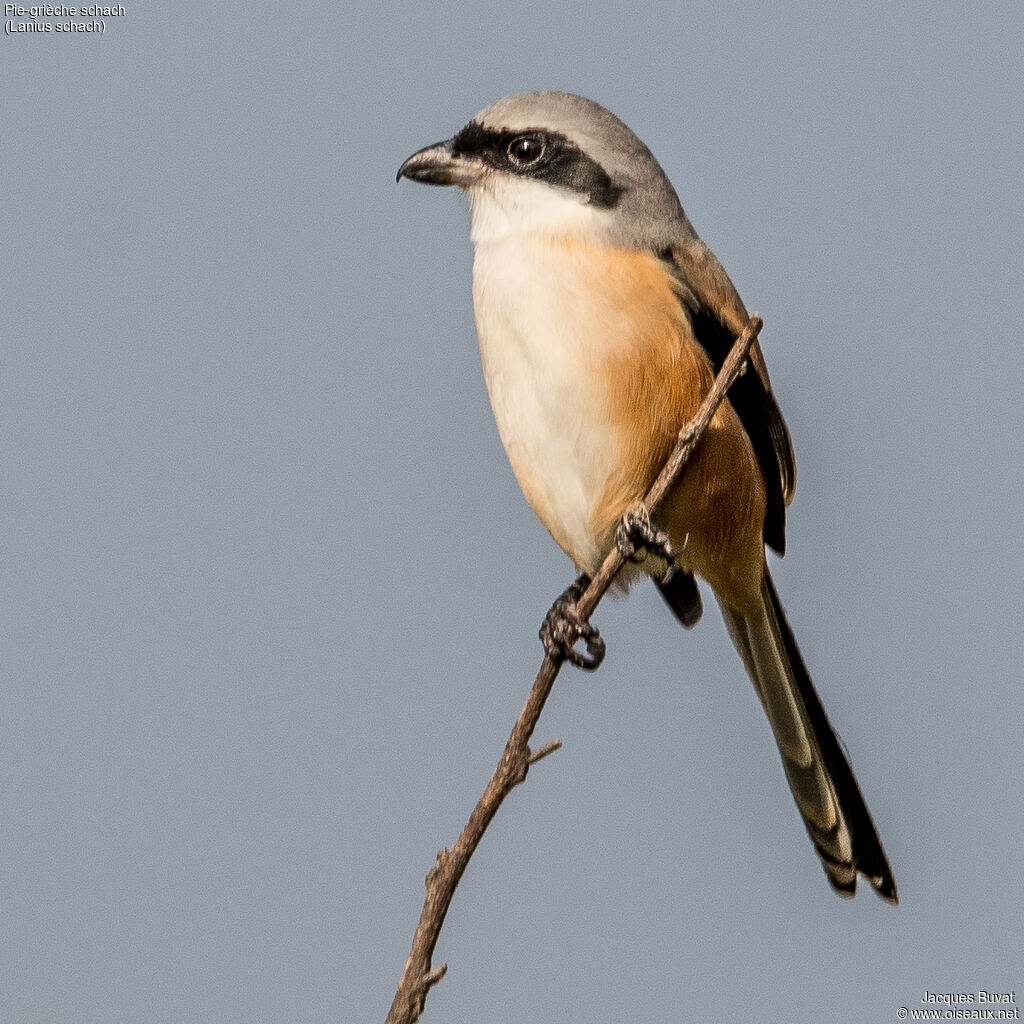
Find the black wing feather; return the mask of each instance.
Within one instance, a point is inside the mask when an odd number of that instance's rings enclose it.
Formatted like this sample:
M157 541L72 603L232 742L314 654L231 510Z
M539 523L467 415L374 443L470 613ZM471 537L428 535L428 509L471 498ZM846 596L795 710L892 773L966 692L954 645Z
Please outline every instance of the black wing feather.
M777 453L790 449L788 430L774 397L751 367L736 379L729 391L728 397L750 439L766 482L767 502L764 530L764 541L781 556L785 550L785 474ZM717 374L737 338L707 307L698 304L695 308L688 309L695 338L707 353Z

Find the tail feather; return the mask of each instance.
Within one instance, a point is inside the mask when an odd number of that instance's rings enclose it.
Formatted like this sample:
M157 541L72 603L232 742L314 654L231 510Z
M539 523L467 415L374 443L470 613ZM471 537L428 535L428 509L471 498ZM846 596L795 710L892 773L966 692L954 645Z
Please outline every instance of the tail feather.
M854 895L858 872L864 875L883 898L898 903L896 884L873 823L850 766L816 692L783 611L770 575L766 568L762 588L762 613L758 618L739 615L720 601L726 624L768 715L793 795L831 884L842 895Z
M698 586L693 574L677 569L668 581L656 581L656 586L664 599L679 621L685 628L690 629L698 623L702 615L702 602Z

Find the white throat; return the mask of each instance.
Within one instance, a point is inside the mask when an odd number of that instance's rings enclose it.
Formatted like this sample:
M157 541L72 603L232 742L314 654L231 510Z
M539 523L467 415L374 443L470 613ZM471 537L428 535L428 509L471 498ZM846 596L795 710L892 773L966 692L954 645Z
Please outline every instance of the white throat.
M467 190L471 208L471 238L476 246L506 239L512 235L540 235L559 237L573 237L586 236L594 240L607 235L609 212L591 204L580 194L541 182L502 174L489 174Z

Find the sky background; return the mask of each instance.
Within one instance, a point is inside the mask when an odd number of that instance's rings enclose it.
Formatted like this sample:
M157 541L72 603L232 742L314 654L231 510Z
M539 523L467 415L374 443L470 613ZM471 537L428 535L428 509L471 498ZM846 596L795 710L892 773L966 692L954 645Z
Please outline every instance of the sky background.
M472 323L467 207L457 193L393 181L400 162L504 94L547 86L585 93L613 109L648 143L674 182L689 216L765 325L762 342L797 451L800 480L776 582L813 676L847 748L900 884L897 910L866 890L849 902L832 895L790 797L768 727L712 601L696 631L680 631L652 587L601 605L595 618L610 649L600 673L562 672L535 739L565 742L505 803L460 885L436 953L450 971L428 999L424 1022L886 1022L930 992L1012 991L1024 1001L1024 757L1021 340L1024 8L1019 4L578 4L128 4L102 35L4 34L0 71L4 139L0 327L0 1024L382 1022L407 955L435 851L454 840L490 774L539 664L538 622L572 570L520 496L490 417Z

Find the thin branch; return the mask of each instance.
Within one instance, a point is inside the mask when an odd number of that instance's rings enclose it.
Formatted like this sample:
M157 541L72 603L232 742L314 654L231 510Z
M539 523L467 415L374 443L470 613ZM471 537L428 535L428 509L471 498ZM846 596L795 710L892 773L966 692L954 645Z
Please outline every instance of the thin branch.
M385 1024L413 1024L422 1014L428 990L444 976L448 965L431 966L431 958L447 912L457 886L486 829L509 792L525 779L531 764L562 746L557 739L532 752L528 745L559 670L562 661L546 654L531 690L493 774L453 847L441 849L426 879L426 896L409 955ZM644 505L648 513L654 513L692 455L732 383L744 369L748 353L762 327L762 318L755 312L735 342L695 417L680 432L678 443L645 497ZM577 620L586 623L623 565L626 558L615 545L574 607Z

